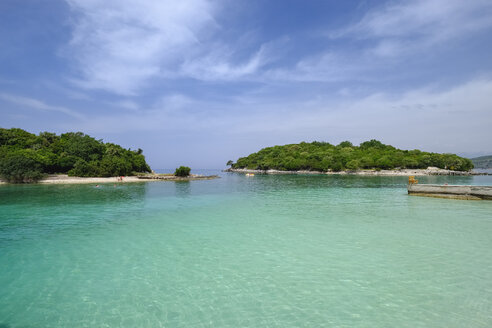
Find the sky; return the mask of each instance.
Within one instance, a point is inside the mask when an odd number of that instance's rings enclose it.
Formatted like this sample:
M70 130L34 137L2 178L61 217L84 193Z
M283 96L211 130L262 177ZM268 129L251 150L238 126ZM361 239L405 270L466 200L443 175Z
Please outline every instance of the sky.
M356 144L373 138L402 149L456 153L468 157L492 154L492 0L429 0L393 1L285 0L280 1L206 0L0 0L0 128L18 127L34 133L80 131L99 139L133 149L141 148L152 168L172 168L182 165L198 168L225 168L225 163L269 146L309 141L325 141L334 144L347 140Z

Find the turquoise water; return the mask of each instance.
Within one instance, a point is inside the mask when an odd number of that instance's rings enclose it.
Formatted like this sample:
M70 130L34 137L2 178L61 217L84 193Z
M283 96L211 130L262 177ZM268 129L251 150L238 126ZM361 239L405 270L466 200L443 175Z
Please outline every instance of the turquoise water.
M263 176L249 178L236 174L223 174L219 180L186 182L153 182L95 187L91 185L49 186L40 185L0 186L0 327L404 327L492 327L492 202L451 200L407 196L404 177ZM420 182L492 185L492 176L471 177L437 177L419 178Z

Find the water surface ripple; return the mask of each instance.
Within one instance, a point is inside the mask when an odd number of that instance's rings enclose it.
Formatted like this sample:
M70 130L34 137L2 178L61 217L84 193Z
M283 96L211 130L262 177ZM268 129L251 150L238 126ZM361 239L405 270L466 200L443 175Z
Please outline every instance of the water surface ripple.
M186 182L153 182L103 186L83 185L52 186L34 185L0 185L0 328L28 327L492 327L492 202L450 200L407 196L404 177L258 176L251 178L236 174L223 174L219 180ZM492 177L422 177L420 182L461 184L492 184Z

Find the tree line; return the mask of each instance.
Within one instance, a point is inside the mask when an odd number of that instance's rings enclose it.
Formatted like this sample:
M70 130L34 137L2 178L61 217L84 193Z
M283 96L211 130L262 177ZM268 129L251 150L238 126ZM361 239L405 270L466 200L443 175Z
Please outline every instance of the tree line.
M373 139L362 143L358 146L354 146L351 142L347 141L342 142L336 146L326 142L318 142L294 144L264 148L257 152L238 159L236 163L230 163L232 168L243 168L263 170L273 169L278 170L292 171L307 170L324 172L331 171L347 171L365 169L377 169L375 170L400 168L415 169L424 169L430 166L445 169L461 171L470 171L473 167L471 160L452 154L442 154L425 152L418 150L401 150Z
M135 172L151 172L150 168L146 161L141 149L135 150L126 149L113 143L105 143L81 132L70 132L59 135L48 132L43 132L36 135L17 128L8 129L0 128L0 177L10 182L31 182L39 180L46 174L65 173L70 176L93 177L125 176L131 175Z

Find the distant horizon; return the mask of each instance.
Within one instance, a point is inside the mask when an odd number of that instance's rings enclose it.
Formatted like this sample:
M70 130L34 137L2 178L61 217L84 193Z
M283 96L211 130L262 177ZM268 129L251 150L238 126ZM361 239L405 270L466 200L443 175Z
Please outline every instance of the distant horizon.
M379 1L375 0L284 2L204 0L163 1L143 0L136 7L132 2L112 0L102 2L78 0L30 1L5 0L0 3L0 61L5 64L0 67L0 115L2 128L18 127L33 133L48 131L57 133L81 131L93 137L134 149L142 148L150 167L224 167L227 160L235 160L266 147L302 142L323 141L337 144L346 139L356 144L373 138L401 149L418 149L429 152L452 153L469 158L492 155L492 57L492 2L479 0L464 1L454 0Z

